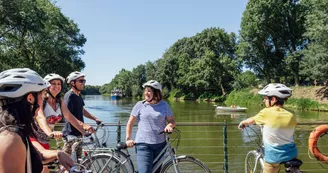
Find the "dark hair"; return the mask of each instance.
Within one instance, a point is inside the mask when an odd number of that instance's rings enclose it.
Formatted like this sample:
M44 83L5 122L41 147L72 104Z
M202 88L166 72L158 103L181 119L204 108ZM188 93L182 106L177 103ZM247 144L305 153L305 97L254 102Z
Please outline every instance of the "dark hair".
M32 112L32 104L27 101L27 93L23 98L22 100L3 106L0 110L0 127L8 126L10 125L18 127L22 130L19 131L25 136L30 136L35 137L34 133L33 132L33 128L35 125L33 117L34 117L34 112ZM10 127L6 129L10 131L15 132L14 128Z
M161 91L150 86L149 87L148 85L149 89L150 87L153 92L153 99L159 102L161 99L162 101L162 96Z
M274 105L271 106L278 105L283 106L285 102L286 100L287 102L287 98L280 98L276 96L268 96L268 97L271 102L272 97L275 97L277 101L276 101Z

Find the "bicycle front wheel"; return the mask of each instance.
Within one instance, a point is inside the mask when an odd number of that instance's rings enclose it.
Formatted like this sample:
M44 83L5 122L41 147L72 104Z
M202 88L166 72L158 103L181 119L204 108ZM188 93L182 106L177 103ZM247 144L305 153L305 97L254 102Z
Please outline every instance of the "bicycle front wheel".
M178 168L181 173L183 172L190 173L211 173L210 169L202 162L199 160L193 157L189 156L181 156L176 159L177 165ZM167 161L162 168L161 173L174 173L176 172L172 161Z
M130 158L130 156L129 156L125 153L119 150L117 150L113 153L115 153L116 159L117 157L120 161L125 167L127 171L127 172L132 173L134 172L134 166L132 160Z
M256 150L252 150L247 153L245 160L245 173L262 173L263 171L263 167L264 167L263 163L263 159Z
M128 170L122 162L117 157L107 153L106 154L102 153L100 154L96 154L90 157L81 163L86 169L92 171L92 173L129 173Z

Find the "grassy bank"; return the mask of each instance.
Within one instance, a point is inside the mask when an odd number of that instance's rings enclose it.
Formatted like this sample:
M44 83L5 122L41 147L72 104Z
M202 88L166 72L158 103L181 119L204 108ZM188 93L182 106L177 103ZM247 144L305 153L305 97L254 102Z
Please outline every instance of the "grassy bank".
M294 87L293 90L293 96L287 100L286 104L285 102L285 107L288 107L296 109L305 110L324 111L328 111L328 105L327 103L323 101L322 97L318 96L318 89L322 89L320 88L308 87ZM233 91L228 95L226 101L224 102L226 105L237 104L235 105L246 106L256 104L262 104L263 98L263 97L257 94L258 89L243 89L245 90L237 91ZM318 100L316 99L320 99L320 101Z

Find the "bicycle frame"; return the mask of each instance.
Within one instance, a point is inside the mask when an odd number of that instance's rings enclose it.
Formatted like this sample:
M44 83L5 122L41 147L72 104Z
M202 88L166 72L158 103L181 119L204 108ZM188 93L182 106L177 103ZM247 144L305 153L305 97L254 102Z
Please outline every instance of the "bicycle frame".
M170 157L169 161L167 162L174 162L174 168L176 173L178 173L180 172L177 166L175 161L176 159L176 155L174 149L170 147L172 146L170 144L168 135L166 135L166 144L165 146L161 151L158 156L154 159L153 164L153 173L161 166L168 157Z
M252 150L248 152L248 154L253 152L256 156L254 168L253 168L252 172L255 172L257 168L258 163L259 161L262 166L263 169L264 167L264 154L263 141L262 141L260 146L255 150ZM281 165L282 163L285 167L285 172L287 173L289 172L298 173L300 172L299 167L302 163L302 161L295 158L289 161L280 163ZM264 127L260 126L261 132L262 133L263 128ZM293 162L293 164L290 163ZM245 163L246 165L246 160ZM285 164L288 163L290 164Z
M263 154L258 152L258 150L254 150L257 154L255 162L255 166L253 172L255 172L257 168L258 162L260 162L260 163L264 168L264 165Z

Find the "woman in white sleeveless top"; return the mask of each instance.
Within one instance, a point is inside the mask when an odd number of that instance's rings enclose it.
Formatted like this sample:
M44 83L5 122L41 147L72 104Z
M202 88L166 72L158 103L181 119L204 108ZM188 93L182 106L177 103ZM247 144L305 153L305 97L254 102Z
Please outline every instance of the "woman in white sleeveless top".
M63 116L67 120L77 129L85 136L89 134L83 129L89 128L81 122L76 119L70 112L67 107L60 95L64 81L64 78L57 74L48 74L43 80L48 81L51 85L48 89L48 97L43 103L43 105L41 105L35 118L37 126L37 130L35 132L37 138L30 138L34 146L39 150L50 150L49 136L53 134L56 139L62 137L62 133L58 131L54 131L54 125L62 120ZM48 168L45 166L43 172L49 172Z

